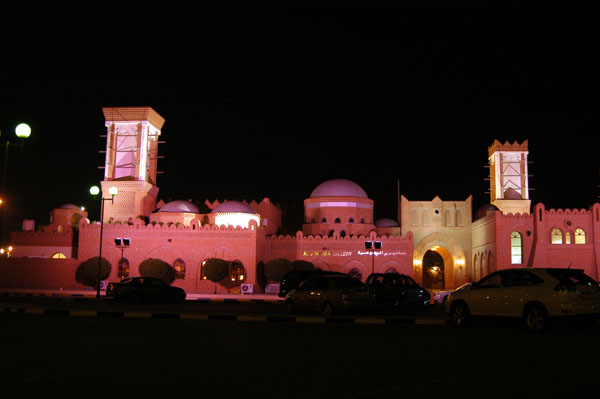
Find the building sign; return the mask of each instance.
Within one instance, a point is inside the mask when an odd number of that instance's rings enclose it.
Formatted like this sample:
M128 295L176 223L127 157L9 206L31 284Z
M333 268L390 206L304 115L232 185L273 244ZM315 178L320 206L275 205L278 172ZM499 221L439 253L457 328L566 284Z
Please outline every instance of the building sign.
M348 257L353 256L354 252L352 251L337 251L324 250L320 251L303 251L302 256L306 257L323 256ZM360 250L355 253L360 256L364 255L385 256L383 257L392 256L397 256L406 255L408 252L398 251L391 252L377 251L360 251Z

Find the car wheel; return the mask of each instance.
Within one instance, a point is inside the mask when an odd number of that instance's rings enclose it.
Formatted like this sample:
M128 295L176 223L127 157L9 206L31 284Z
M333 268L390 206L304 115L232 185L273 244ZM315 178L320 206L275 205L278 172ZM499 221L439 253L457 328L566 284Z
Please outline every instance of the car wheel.
M327 301L323 303L322 310L322 314L326 316L330 316L334 314L334 307L332 303L328 301Z
M296 312L296 308L292 301L291 300L287 300L285 303L285 307L286 313L291 314L295 314Z
M471 315L468 307L464 302L459 302L452 305L451 311L452 321L455 326L459 327L463 327L469 324L471 320Z
M548 329L548 317L547 312L543 305L539 304L531 304L526 307L524 314L524 321L527 328L531 331L536 333L540 333Z

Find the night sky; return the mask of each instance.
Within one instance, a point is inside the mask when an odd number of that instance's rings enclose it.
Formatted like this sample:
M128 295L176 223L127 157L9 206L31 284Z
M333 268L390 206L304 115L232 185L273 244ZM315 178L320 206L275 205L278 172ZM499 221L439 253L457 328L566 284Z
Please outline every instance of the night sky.
M375 202L375 218L397 217L397 180L402 194L411 200L463 200L473 194L474 210L488 202L487 149L494 141L529 141L532 201L545 203L547 208L588 208L599 195L598 124L591 111L597 112L597 45L586 17L522 8L473 8L466 3L456 8L444 8L424 2L421 7L397 6L398 2L358 2L248 6L227 2L204 2L196 7L159 6L157 2L128 1L125 7L93 6L36 8L1 6L0 141L15 143L14 125L25 120L34 130L22 149L10 148L6 195L10 212L7 221L11 230L20 228L22 218L34 218L37 224L47 224L50 210L68 202L91 208L91 219L98 220L98 208L87 191L102 178L105 127L102 106L150 106L166 119L161 138L159 168L159 198L165 200L270 199L299 207L319 183L332 178L347 178L359 184Z

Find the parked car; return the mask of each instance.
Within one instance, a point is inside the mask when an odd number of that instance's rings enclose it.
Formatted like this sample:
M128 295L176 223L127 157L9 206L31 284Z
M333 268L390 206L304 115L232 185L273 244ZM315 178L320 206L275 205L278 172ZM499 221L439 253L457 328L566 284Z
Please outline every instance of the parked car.
M326 315L330 315L337 312L361 310L371 309L375 304L375 297L372 289L358 279L345 275L332 275L324 274L313 276L306 280L286 295L285 306L287 313L293 313L300 311L318 312Z
M325 275L336 275L345 276L348 274L337 272L325 271L318 269L311 270L292 270L286 273L281 281L278 296L284 298L285 298L287 294L297 287L306 280L311 277Z
M466 283L453 290L450 290L436 291L433 293L434 299L434 303L439 304L444 304L447 300L450 294L454 292L462 290L471 288L472 284L473 283Z
M366 282L375 292L377 303L393 309L408 308L424 309L429 306L431 299L431 295L429 291L418 284L409 276L403 274L393 273L373 273L368 276Z
M468 325L473 316L485 316L522 318L526 326L535 333L547 329L552 318L574 317L583 320L597 320L600 316L600 288L598 283L580 269L546 268L514 268L493 272L475 284L469 289L455 292L450 295L445 305L445 309L450 315L454 324L458 326Z
M178 287L170 286L158 278L148 277L131 277L118 282L114 282L108 283L106 291L106 296L115 298L116 300L123 301L128 300L133 302L146 301L152 301L181 302L185 300L186 294L184 290Z

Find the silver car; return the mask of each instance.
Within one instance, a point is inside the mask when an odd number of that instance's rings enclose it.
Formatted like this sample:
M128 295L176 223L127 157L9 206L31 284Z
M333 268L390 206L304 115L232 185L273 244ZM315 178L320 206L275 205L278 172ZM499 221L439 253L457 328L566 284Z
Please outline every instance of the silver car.
M454 324L460 326L468 324L473 316L513 317L522 318L526 326L534 332L540 332L548 328L550 319L572 317L580 320L595 322L600 318L600 287L596 281L579 269L549 268L513 268L493 272L466 290L457 291L451 294L445 304L445 309L450 315Z
M294 313L298 311L318 312L325 315L329 315L338 312L357 310L364 310L373 308L375 304L375 295L373 290L367 285L363 283L358 279L348 276L326 275L315 276L303 282L296 288L288 293L285 300L285 305L287 313Z

